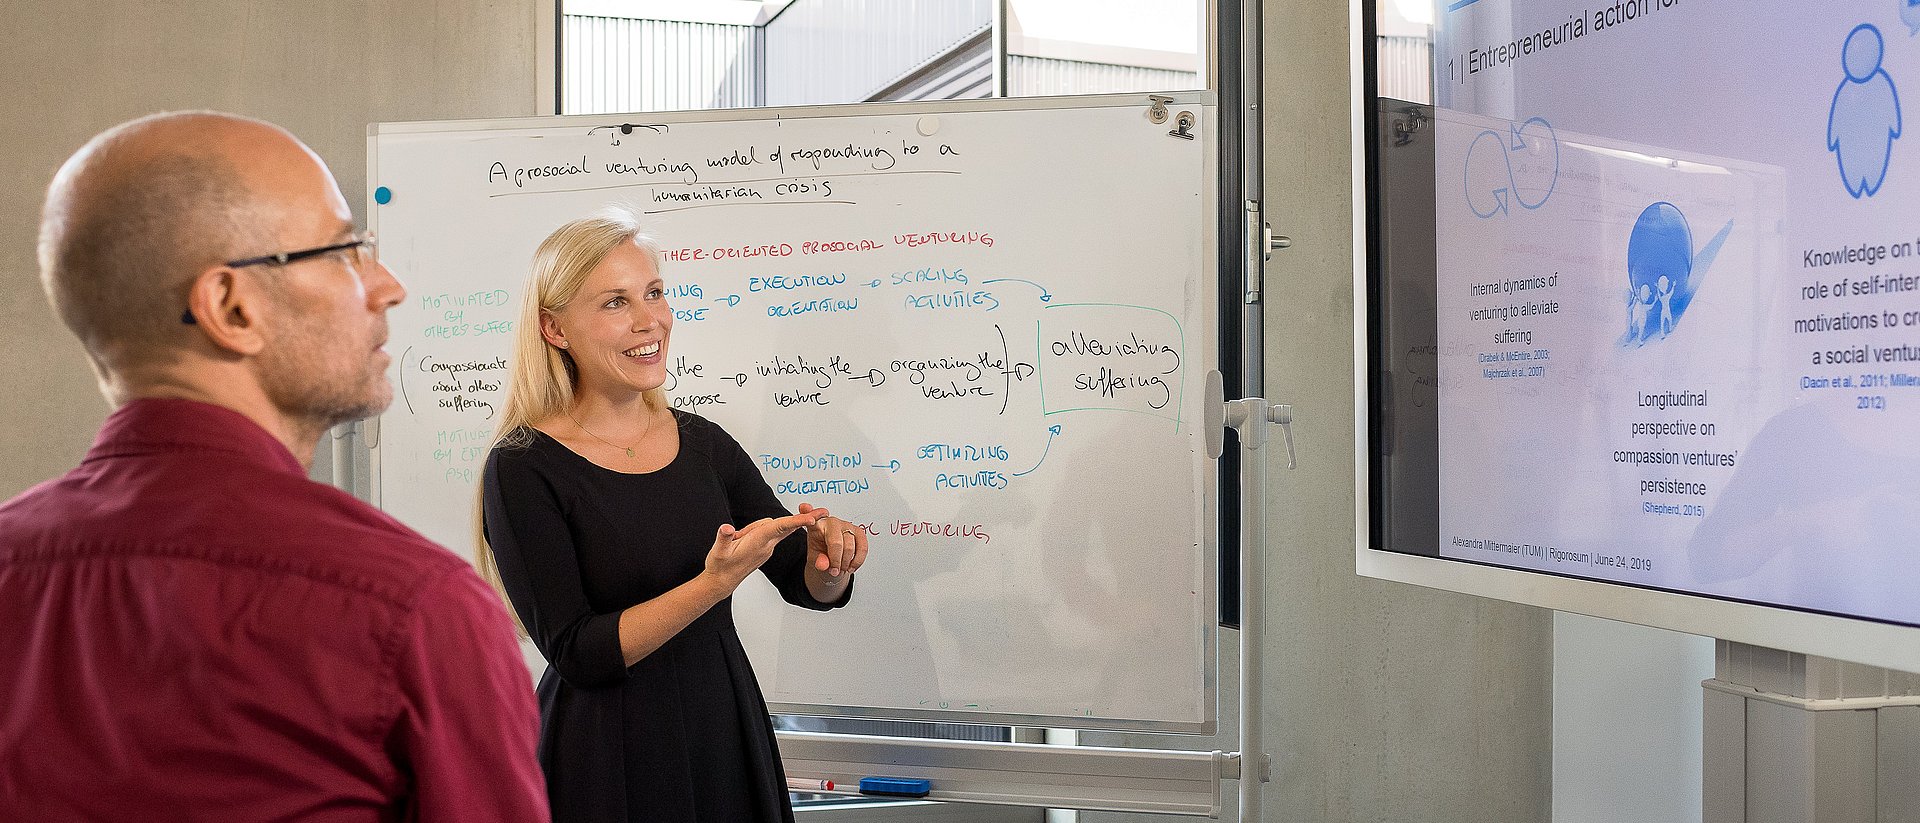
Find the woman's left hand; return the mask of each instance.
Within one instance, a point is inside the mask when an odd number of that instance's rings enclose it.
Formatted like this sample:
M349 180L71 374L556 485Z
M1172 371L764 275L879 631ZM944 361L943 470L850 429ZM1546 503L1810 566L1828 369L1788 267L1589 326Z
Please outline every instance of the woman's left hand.
M848 521L825 514L807 527L809 566L834 578L853 573L864 563L868 552L868 537L864 531ZM823 510L803 502L799 507L799 513L804 515Z

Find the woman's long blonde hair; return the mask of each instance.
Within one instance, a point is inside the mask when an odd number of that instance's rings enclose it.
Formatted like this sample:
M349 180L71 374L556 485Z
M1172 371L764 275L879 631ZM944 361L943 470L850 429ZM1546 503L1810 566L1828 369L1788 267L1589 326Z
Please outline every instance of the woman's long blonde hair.
M506 401L494 435L493 448L525 446L531 440L530 426L571 411L577 375L571 354L548 343L542 333L542 315L565 308L607 254L622 243L631 243L647 253L658 268L663 258L656 241L643 233L636 214L616 205L595 215L567 223L548 236L535 252L514 337L514 347ZM475 561L483 578L506 598L496 559L486 536L483 506L484 492L477 492L474 508ZM643 397L650 409L666 408L668 402L663 387L647 391ZM519 625L518 614L509 600L509 610Z

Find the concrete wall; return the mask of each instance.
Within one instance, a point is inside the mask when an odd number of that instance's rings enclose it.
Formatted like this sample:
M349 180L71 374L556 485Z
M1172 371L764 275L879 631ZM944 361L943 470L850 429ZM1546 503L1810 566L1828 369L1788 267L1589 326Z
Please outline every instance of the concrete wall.
M1347 3L1269 0L1264 7L1264 186L1269 219L1295 246L1275 255L1266 276L1266 391L1270 398L1294 404L1301 470L1286 473L1284 452L1269 455L1269 474L1278 480L1270 515L1267 734L1277 759L1275 781L1265 797L1269 820L1536 822L1550 817L1552 618L1540 610L1355 577L1354 444L1356 436L1353 394L1353 149L1350 107L1350 11Z
M1266 396L1294 406L1299 469L1288 472L1284 448L1269 448L1269 552L1264 735L1276 761L1263 798L1266 820L1324 823L1411 821L1426 823L1537 823L1551 819L1553 632L1550 612L1357 577L1354 572L1356 528L1355 466L1354 341L1353 135L1350 108L1348 4L1328 0L1269 0L1264 6L1264 185L1268 218L1295 246L1274 255L1265 279ZM1191 741L1194 748L1233 747L1231 731L1215 741ZM1087 814L1082 820L1106 822L1154 818ZM1172 741L1133 737L1134 745L1169 745Z
M1690 823L1702 819L1703 695L1701 681L1714 676L1714 643L1712 639L1560 612L1555 616L1553 820L1557 823Z
M203 0L187 3L104 0L81 4L20 0L0 5L0 73L7 91L0 101L0 324L0 491L4 498L75 465L107 412L77 344L52 315L39 287L33 249L43 192L58 164L87 138L114 123L162 109L215 108L261 117L289 128L325 157L357 211L363 208L366 124L386 120L515 116L535 114L537 32L547 27L539 0L313 0L307 3Z

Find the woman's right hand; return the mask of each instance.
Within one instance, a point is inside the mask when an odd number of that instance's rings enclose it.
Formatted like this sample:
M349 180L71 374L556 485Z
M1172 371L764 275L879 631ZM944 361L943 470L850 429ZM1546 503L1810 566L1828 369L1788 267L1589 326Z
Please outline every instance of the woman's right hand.
M717 531L716 539L705 560L705 573L717 578L730 592L769 559L776 544L795 531L803 530L828 513L823 509L814 509L805 513L776 518L763 518L737 530L730 524L722 524Z

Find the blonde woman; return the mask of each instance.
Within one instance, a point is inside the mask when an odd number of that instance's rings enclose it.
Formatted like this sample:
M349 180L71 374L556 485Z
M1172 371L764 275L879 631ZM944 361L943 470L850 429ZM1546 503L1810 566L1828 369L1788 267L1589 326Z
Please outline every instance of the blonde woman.
M862 531L805 503L795 515L784 510L741 447L723 429L699 416L671 409L663 392L673 317L666 300L658 250L628 213L613 211L558 228L538 249L526 295L501 433L486 463L481 495L480 565L501 589L549 665L537 688L543 718L539 752L555 821L791 821L793 817L766 707L732 623L730 596L757 568L792 605L821 610L845 604L868 547Z

